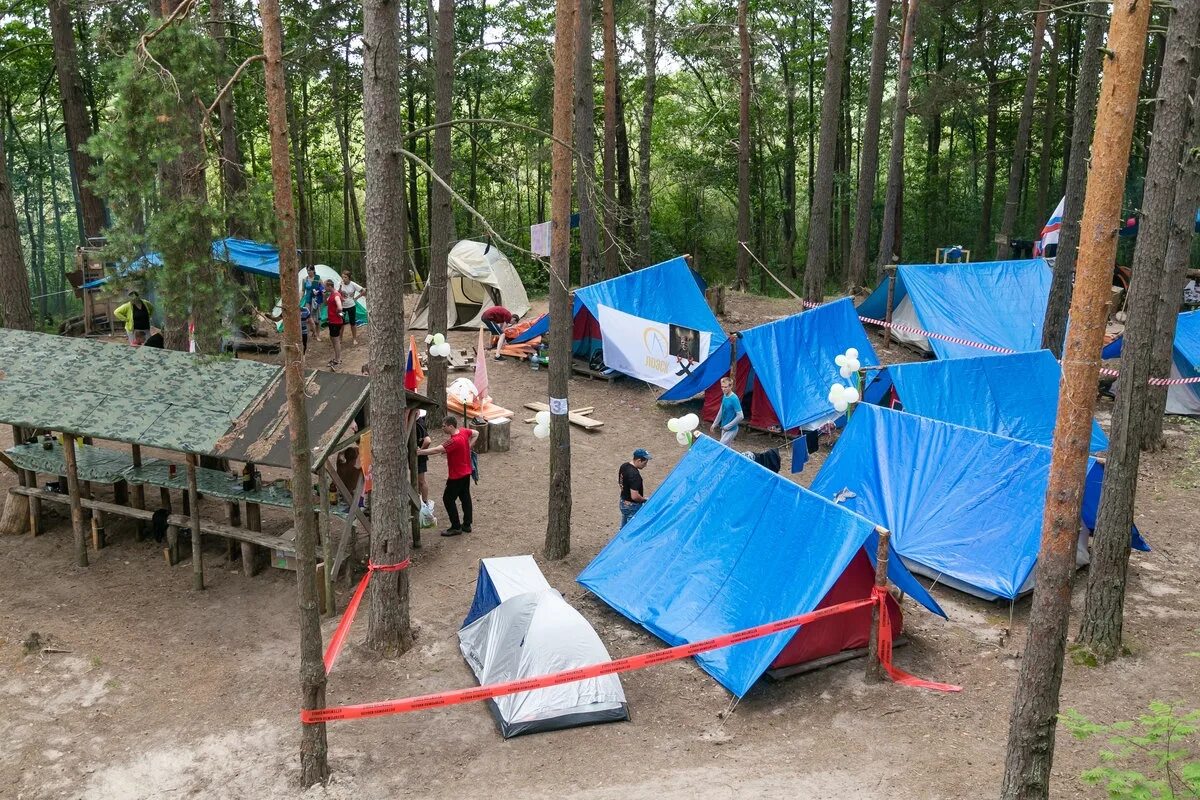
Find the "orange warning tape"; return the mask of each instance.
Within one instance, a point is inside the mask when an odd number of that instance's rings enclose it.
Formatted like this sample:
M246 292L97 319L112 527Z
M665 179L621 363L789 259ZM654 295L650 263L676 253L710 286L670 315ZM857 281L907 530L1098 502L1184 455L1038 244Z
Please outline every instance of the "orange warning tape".
M891 626L887 611L885 590L876 589L869 598L839 604L800 615L699 641L597 664L509 682L418 696L402 699L301 711L301 722L310 724L375 717L452 706L634 670L678 660L792 629L817 620L878 604L881 608L879 657L890 677L897 683L940 691L953 692L961 691L961 687L917 679L891 666Z
M343 648L350 629L372 574L376 572L394 572L406 569L411 565L411 559L407 558L402 561L394 564L387 564L379 565L368 561L368 570L357 586L334 633L324 656L324 666L327 674L331 671Z

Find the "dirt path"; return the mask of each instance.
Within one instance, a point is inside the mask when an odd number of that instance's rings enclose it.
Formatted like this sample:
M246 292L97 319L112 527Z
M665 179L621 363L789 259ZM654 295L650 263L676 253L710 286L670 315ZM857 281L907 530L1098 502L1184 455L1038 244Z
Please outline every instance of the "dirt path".
M339 798L555 798L567 796L605 800L688 797L860 798L993 796L1002 770L1004 740L1028 603L1009 609L939 588L937 596L952 618L945 623L907 604L911 645L897 652L897 663L921 676L963 684L961 696L864 683L858 661L780 683L760 682L729 715L729 695L690 662L679 662L623 676L633 721L502 741L481 705L328 726L334 782L304 796ZM40 538L0 537L0 798L295 798L298 731L297 645L293 574L272 570L248 580L224 561L224 548L215 544L205 552L210 586L203 594L190 591L190 568L166 568L158 549L116 526L87 571L72 567L69 524L60 512ZM474 533L454 540L427 534L412 573L418 646L399 660L376 662L351 643L330 680L330 703L360 702L470 686L475 682L458 652L455 633L471 597L479 557L539 552L546 528L546 449L520 421L523 402L545 398L546 372L509 362L490 365L493 397L518 413L509 453L483 456ZM1200 566L1195 499L1200 482L1200 425L1171 421L1171 448L1144 460L1137 522L1155 550L1132 558L1128 628L1133 655L1103 670L1067 665L1062 704L1104 721L1133 718L1153 699L1198 702L1200 667L1184 654L1200 650L1200 600L1192 581ZM615 658L662 646L580 589L572 579L617 529L614 469L639 445L656 454L645 475L652 490L682 453L664 423L679 412L657 407L650 388L575 379L570 386L573 406L593 405L606 426L594 435L573 431L573 553L562 563L541 565L548 578L591 621ZM1076 743L1060 732L1055 767L1055 797L1088 797L1076 775L1095 763L1096 745ZM733 328L792 313L789 302L733 297ZM342 370L357 372L366 354L365 341L346 350ZM26 654L23 644L34 630L60 652ZM444 476L444 462L434 459L429 480L436 493ZM767 436L750 435L743 446L760 449L773 443ZM313 367L328 359L325 339L314 345ZM819 466L821 455L796 479L807 484ZM455 333L455 344L473 345L473 336ZM0 489L12 485L12 474L2 471Z

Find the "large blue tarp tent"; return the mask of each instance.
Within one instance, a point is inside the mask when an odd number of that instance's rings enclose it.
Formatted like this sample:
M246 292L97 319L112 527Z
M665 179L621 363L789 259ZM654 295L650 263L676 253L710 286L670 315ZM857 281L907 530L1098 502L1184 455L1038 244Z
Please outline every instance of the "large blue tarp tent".
M1048 447L870 405L861 405L854 412L840 438L814 480L812 490L823 497L845 496L844 505L892 532L892 544L911 569L986 599L1013 599L1031 587L1030 581L1038 555L1051 452ZM1103 474L1101 463L1090 460L1081 518L1087 531L1094 527ZM1146 548L1134 531L1135 546Z
M1178 317L1173 345L1171 378L1187 378L1200 377L1200 310L1182 313ZM1166 412L1171 414L1200 415L1200 383L1172 385L1168 387ZM1101 351L1103 358L1116 358L1122 354L1123 337L1118 337Z
M260 276L279 279L279 263L278 248L272 244L261 243L231 237L214 241L212 245L212 252L214 260L227 263L241 271ZM148 253L132 263L124 272L131 273L139 272L147 267L155 267L163 265L161 257L158 253ZM107 277L86 283L80 288L87 289L97 288L111 279Z
M868 596L877 537L873 523L783 478L710 438L700 437L645 505L581 573L577 581L622 614L674 646L813 611L829 599L839 602ZM738 698L786 651L794 647L799 658L812 658L845 644L860 646L864 616L850 612L806 625L797 632L787 631L696 656L698 664ZM942 610L895 557L889 564L889 576L895 585L936 614ZM864 574L867 580L848 587L846 581ZM871 612L864 607L867 627Z
M742 399L746 418L751 425L765 429L812 429L839 416L827 398L831 383L841 380L834 359L850 348L857 348L862 366L873 366L879 363L870 342L858 320L851 299L844 298L807 311L742 331L735 337L738 362L736 391ZM734 341L726 341L709 359L659 398L665 401L682 401L701 392L706 392L702 418L711 421L720 403L719 379L729 372Z
M1052 274L1044 258L959 264L899 265L893 300L893 321L936 333L1023 352L1041 349L1042 327ZM938 358L970 357L985 352L980 348L921 336L897 330L895 338L933 351ZM859 315L883 320L886 312L887 283L886 279L858 308Z
M1002 355L988 355L892 365L881 372L865 393L866 401L906 411L913 414L1047 446L1052 443L1059 396L1060 366L1049 351L1040 351ZM1093 420L1090 449L1093 453L1106 450L1109 442L1101 427Z

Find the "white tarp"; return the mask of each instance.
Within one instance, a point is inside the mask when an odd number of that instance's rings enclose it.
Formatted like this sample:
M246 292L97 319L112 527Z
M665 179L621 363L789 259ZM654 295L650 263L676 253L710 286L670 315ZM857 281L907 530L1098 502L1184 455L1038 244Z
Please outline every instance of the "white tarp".
M601 331L604 362L607 367L665 389L671 388L706 358L710 352L711 333L642 318L599 304L598 322Z
M515 268L506 256L489 243L462 239L451 248L447 263L447 319L449 328L482 328L481 313L491 307L499 304L518 316L528 313L530 306L526 290ZM416 304L410 328L428 329L428 285Z

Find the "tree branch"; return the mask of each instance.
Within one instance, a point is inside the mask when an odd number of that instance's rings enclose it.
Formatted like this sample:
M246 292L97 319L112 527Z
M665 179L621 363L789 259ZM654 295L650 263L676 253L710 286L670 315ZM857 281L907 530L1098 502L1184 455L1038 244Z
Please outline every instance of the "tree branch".
M223 98L243 72L250 64L261 61L265 61L266 57L264 54L260 53L249 57L242 62L236 69L232 75L218 93L212 102L205 110L207 115L212 115L215 111Z

